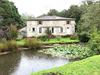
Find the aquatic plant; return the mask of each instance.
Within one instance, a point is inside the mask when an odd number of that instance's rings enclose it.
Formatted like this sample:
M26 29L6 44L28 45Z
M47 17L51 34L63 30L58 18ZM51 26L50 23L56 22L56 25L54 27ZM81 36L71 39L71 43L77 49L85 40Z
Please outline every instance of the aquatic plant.
M47 54L51 54L55 56L62 56L69 59L81 58L85 58L93 55L90 53L92 53L90 49L86 46L80 45L69 45L67 46L58 46L54 48L46 49L43 50L43 52Z

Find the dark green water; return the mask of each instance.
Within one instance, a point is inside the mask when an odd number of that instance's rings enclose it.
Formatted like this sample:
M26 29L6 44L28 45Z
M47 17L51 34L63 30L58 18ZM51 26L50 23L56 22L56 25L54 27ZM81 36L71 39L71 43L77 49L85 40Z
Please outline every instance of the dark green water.
M6 55L0 56L0 75L28 75L32 73L47 69L49 69L55 67L61 66L66 64L70 61L69 60L61 58L53 57L50 55L44 54L33 50L29 50L27 51L22 51L14 53L11 53Z

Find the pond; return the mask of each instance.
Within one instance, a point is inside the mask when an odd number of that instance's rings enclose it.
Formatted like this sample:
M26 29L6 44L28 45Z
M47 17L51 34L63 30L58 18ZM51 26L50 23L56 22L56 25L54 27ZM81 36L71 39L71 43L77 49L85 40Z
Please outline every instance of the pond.
M55 67L61 66L67 64L70 60L62 58L54 57L53 57L50 55L38 52L39 51L30 50L26 50L28 51L22 51L14 53L11 53L6 55L0 56L0 75L28 75L32 73L47 69L49 69Z

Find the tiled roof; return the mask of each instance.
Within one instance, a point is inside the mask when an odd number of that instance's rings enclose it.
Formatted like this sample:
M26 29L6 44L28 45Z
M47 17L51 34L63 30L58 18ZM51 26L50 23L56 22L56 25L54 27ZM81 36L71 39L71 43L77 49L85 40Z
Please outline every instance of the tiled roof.
M33 19L29 19L26 21L31 21L34 20L32 21L41 20L76 20L73 18L67 18L56 16L44 16L39 18Z

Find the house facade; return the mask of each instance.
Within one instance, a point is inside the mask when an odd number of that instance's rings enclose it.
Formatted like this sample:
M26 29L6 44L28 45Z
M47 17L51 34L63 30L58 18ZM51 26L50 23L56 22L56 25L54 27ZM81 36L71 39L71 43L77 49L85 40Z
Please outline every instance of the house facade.
M73 35L75 32L75 23L76 25L75 20L74 18L66 18L55 16L44 16L39 18L33 19L31 19L27 20L26 33L27 31L27 37L37 36L42 35L44 35L46 30L47 30L48 27L51 31L52 35L62 35L60 36Z

